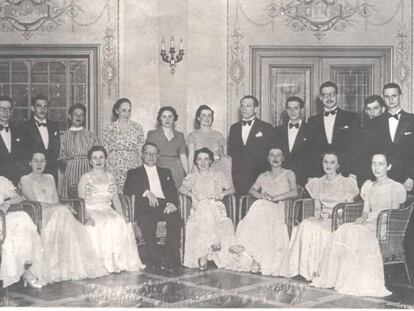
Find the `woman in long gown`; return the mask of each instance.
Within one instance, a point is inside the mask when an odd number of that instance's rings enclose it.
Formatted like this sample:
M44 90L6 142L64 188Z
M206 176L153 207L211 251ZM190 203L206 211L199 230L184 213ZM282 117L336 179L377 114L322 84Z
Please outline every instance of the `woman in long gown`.
M264 275L279 275L279 270L281 262L286 255L289 245L289 241L288 230L285 221L285 204L284 200L297 196L297 188L295 174L290 170L282 168L283 158L283 151L279 148L270 148L268 156L268 161L271 167L270 170L260 175L248 192L257 199L250 208L247 214L238 224L235 237L235 244L230 251L236 254L235 259L228 268L241 271L261 272Z
M83 127L86 119L86 107L81 104L74 104L69 109L69 118L71 122L71 127L62 135L59 160L65 163L65 170L60 191L60 196L67 198L74 194L72 192L77 187L80 177L85 173L90 171L90 166L87 157L87 152L93 145L97 145L99 144L97 136L92 132Z
M234 192L234 189L221 172L215 171L211 171L210 167L214 160L214 155L212 151L207 148L203 148L196 151L194 155L194 163L198 168L197 172L192 173L185 178L179 191L184 194L191 196L193 204L185 228L185 239L184 266L189 267L199 267L200 271L207 269L207 262L212 259L218 268L224 267L228 264L229 256L228 249L233 244L234 230L233 223L227 216L226 209L224 205L221 201L223 197Z
M128 170L138 167L142 164L141 155L141 149L145 141L144 131L142 126L138 123L131 120L130 121L132 105L130 100L126 98L120 98L114 105L112 111L115 121L110 123L103 131L103 135L102 144L108 153L108 159L107 161L108 169L116 179L117 193L122 193Z
M175 123L178 119L178 115L175 109L170 106L164 106L158 111L157 120L160 126L159 128L148 132L146 141L155 144L158 148L159 152L158 165L161 167L170 169L177 189L180 188L185 175L188 173L188 166L186 152L186 144L183 132L175 131Z
M317 274L319 270L319 265L323 257L324 250L328 243L331 236L331 213L336 204L346 202L353 202L356 197L359 193L356 180L352 177L345 177L340 174L340 159L338 154L334 152L328 152L323 155L323 167L325 175L318 178L312 178L305 186L310 196L314 199L315 205L315 216L303 220L299 226L296 233L292 233L292 239L290 243L289 251L281 266L281 275L288 277L300 275L307 280L312 280Z
M376 234L377 217L382 210L389 209L398 209L406 199L406 192L403 185L389 178L386 173L391 167L387 162L386 156L382 154L377 154L372 157L372 170L376 179L374 182L368 180L362 185L361 196L364 201L364 210L362 216L353 223L342 224L333 234L331 241L326 249L320 268L320 276L314 279L312 285L316 287L333 288L342 294L361 296L375 296L380 297L392 294L385 287L383 264L382 258Z
M202 105L197 109L195 117L196 121L200 128L194 131L193 131L187 136L188 158L189 171L193 172L197 169L195 165L193 167L194 151L205 147L210 149L214 154L214 161L209 170L221 171L227 179L228 178L231 183L231 158L225 155L225 149L226 141L223 135L219 132L213 129L212 126L214 119L214 112L208 105Z
M0 175L0 207L6 214L6 237L2 245L1 255L0 278L3 283L3 287L7 287L17 282L23 277L25 287L28 283L31 287L37 288L41 288L43 284L38 280L42 278L42 269L43 251L41 239L36 226L28 214L22 211L18 211L6 213L8 209L11 204L20 202L23 199L18 195L12 182Z
M144 267L140 260L133 230L132 224L125 221L122 210L121 203L118 196L115 178L111 173L106 170L107 152L102 146L93 146L88 153L88 158L92 166L92 171L82 176L78 186L78 192L80 197L85 199L87 223L92 225L87 227L88 233L92 240L93 247L97 254L100 261L109 273L125 271L137 271ZM111 206L112 202L115 210Z
M66 206L59 203L57 192L53 175L43 173L46 165L46 159L44 154L40 152L35 152L32 157L30 164L33 172L28 175L22 176L19 185L24 195L28 200L39 201L42 207L42 228L41 233L44 252L43 263L43 283L51 283L68 280L78 280L86 278L94 278L107 274L103 267L99 262L96 254L93 248L85 227L75 219L70 209Z

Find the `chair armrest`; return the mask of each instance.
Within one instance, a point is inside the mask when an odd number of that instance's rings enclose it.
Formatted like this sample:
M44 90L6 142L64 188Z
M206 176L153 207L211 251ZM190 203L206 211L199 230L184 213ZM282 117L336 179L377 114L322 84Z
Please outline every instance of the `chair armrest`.
M125 218L128 223L134 223L135 219L135 195L130 196L126 195L119 195L119 200L120 198L121 205Z
M179 209L181 217L184 223L185 224L191 209L192 203L191 197L181 193L179 195Z
M229 194L224 197L222 201L226 208L227 215L232 221L235 226L236 223L236 218L237 214L236 209L237 211L236 203L236 199L234 194Z
M0 226L1 230L0 237L0 247L3 244L6 237L6 223L5 214L1 209L0 211L0 222L1 222ZM0 249L0 253L1 255L1 251Z
M357 218L361 217L363 211L364 203L362 202L357 202L355 203L340 203L335 206L332 212L332 232L336 230L341 224L354 222Z
M11 204L6 213L18 211L23 211L25 212L32 218L33 222L36 226L39 233L41 232L42 226L42 208L40 202L34 201L30 201L26 200L18 203L12 204Z
M307 199L298 199L294 200L294 201L291 208L291 219L290 219L292 227L299 224L302 220L312 216L314 216L315 210L315 208L314 199L310 198L305 198Z
M250 195L244 195L239 198L239 206L237 218L237 219L239 223L242 219L247 213L254 201L258 200L257 199Z
M80 198L74 198L70 199L64 198L60 198L60 203L69 205L76 211L76 215L73 216L81 223L84 224L86 223L86 216L85 203L84 199Z

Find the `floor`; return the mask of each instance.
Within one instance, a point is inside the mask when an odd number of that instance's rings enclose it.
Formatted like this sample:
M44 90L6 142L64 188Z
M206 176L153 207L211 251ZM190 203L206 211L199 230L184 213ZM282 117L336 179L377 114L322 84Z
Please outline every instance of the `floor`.
M25 288L19 283L12 286L2 292L3 297L0 306L39 307L171 307L194 307L275 308L302 307L313 308L414 308L414 288L406 285L405 276L401 267L396 266L386 270L388 282L392 283L393 295L382 299L366 297L362 298L340 295L333 290L310 288L307 283L299 277L294 279L261 276L248 273L240 273L212 268L206 271L201 272L196 269L185 269L180 273L175 275L167 274L163 271L126 273L114 274L96 279L77 281L61 282L38 289Z

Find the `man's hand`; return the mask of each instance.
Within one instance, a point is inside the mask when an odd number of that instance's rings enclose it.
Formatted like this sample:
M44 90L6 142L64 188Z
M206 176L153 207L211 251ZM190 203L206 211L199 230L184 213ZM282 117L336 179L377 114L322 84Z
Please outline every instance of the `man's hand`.
M167 202L164 211L165 214L169 214L175 212L177 209L175 205L169 202Z
M152 193L152 192L148 190L146 195L149 201L149 205L152 207L155 207L159 205L157 198Z
M413 188L414 182L411 178L407 178L407 179L403 184L404 187L407 192L411 191Z

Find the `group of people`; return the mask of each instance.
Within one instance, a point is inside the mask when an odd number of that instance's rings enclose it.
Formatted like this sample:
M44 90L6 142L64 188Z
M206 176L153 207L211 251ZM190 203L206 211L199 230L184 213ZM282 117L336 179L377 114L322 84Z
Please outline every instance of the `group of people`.
M214 111L204 104L197 109L195 117L198 128L186 137L174 128L179 116L172 106L162 107L157 114L158 129L149 131L146 138L142 126L130 119L132 104L126 97L118 100L113 107L114 121L104 128L101 144L95 134L85 128L86 107L78 103L69 108L70 129L61 136L57 124L47 118L49 102L44 96L35 96L31 108L33 117L16 128L9 124L12 108L12 99L0 95L0 175L9 179L10 194L0 196L3 201L2 208L7 209L10 203L24 199L41 201L44 222L40 236L27 214L20 212L7 213L7 238L3 245L0 279L6 287L22 277L33 287L57 281L99 276L109 273L143 268L135 242L132 224L124 221L119 194L135 195L135 216L149 253L145 269L161 268L173 271L181 267L180 249L182 220L178 208L178 192L192 198L190 215L186 221L183 265L205 270L212 259L219 268L290 277L300 275L319 287L333 287L343 294L382 296L390 294L385 287L381 255L375 233L376 217L381 210L399 207L413 187L414 171L414 116L401 109L401 90L398 84L390 83L383 87L382 96L374 95L367 98L364 107L368 117L362 129L357 114L340 109L337 102L338 86L328 80L319 87L319 98L323 106L323 112L304 120L304 100L296 96L287 98L285 106L289 120L276 128L256 117L259 100L249 94L240 100L241 120L231 126L227 144L224 136L212 128ZM294 231L290 240L285 220L285 200L297 197L299 184L315 202L315 216L304 220ZM339 203L354 201L359 195L364 201L364 213L354 224L342 225L332 234L330 217L334 206ZM236 225L228 218L222 200L226 195L235 193L237 198L248 193L256 199L246 216ZM59 195L65 198L78 196L85 199L87 219L86 225L78 224L70 207L60 204L56 187L58 167L64 171ZM163 255L159 255L156 236L158 220L166 221L167 236ZM25 251L15 245L28 245ZM407 239L413 239L407 230Z

